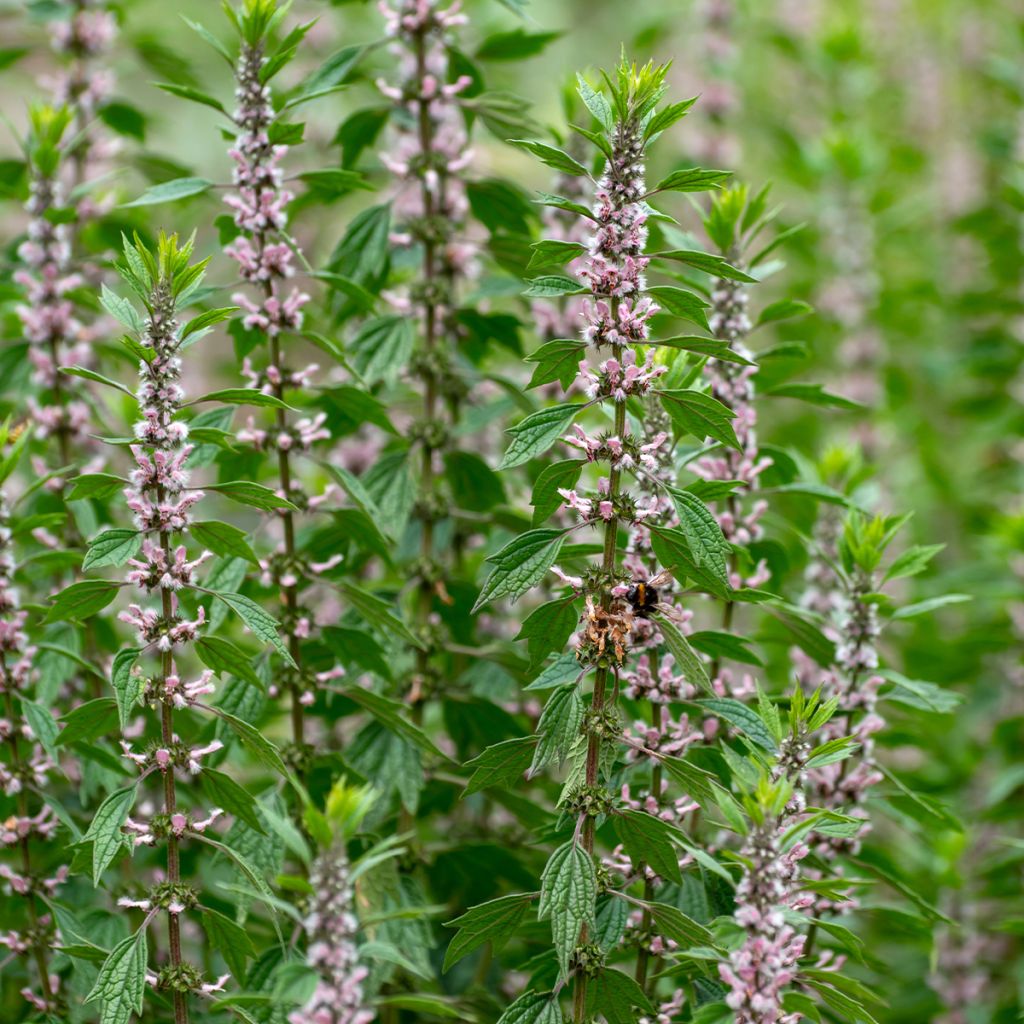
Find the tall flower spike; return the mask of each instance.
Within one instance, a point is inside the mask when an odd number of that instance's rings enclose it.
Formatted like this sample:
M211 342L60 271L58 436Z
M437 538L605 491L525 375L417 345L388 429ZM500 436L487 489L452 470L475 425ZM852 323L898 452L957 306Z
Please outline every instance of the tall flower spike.
M173 1003L175 1024L188 1023L190 993L210 993L224 983L204 984L201 972L184 958L182 915L199 906L197 892L182 879L180 845L203 837L224 811L181 806L177 775L191 778L205 771L204 760L220 749L220 742L189 743L182 712L206 708L205 698L212 690L212 671L193 681L182 681L177 662L199 638L207 619L203 605L195 608L196 571L207 555L192 556L184 541L203 493L191 485L187 463L194 446L188 442L189 426L181 415L184 403L181 352L202 328L228 317L234 308L211 310L182 326L177 317L200 285L207 261L190 266L192 242L179 245L177 236L160 235L154 253L138 241L124 243L123 262L117 267L125 281L146 307L135 350L139 356L138 413L131 450L135 465L124 493L140 543L137 556L130 559L124 585L135 589L140 597L118 616L137 630L137 646L118 655L118 663L127 665L137 697L120 710L123 721L132 715L139 700L157 710L158 738L154 745L137 751L127 739L121 744L126 759L142 772L128 802L123 801L124 790L113 794L97 813L95 822L105 821L114 800L132 845L164 846L167 867L144 900L129 901L146 915L134 940L146 949L146 932L158 913L165 912L167 927L167 959L150 976L153 985ZM102 979L118 968L119 948L114 948L89 999L111 1000L116 994ZM93 852L93 877L96 882L118 851L108 845ZM145 779L159 780L162 799L158 811L138 794ZM147 671L138 663L147 657L154 663Z
M308 910L303 922L308 944L306 954L307 963L320 975L316 987L305 1006L289 1015L289 1024L370 1024L376 1017L375 1011L364 1003L363 984L369 972L360 961L357 939L360 926L356 913L354 886L347 850L347 843L372 805L374 795L372 789L349 787L342 778L328 795L325 819L332 839L312 864L309 879L312 893Z
M407 370L422 396L422 409L411 435L419 450L418 492L413 511L420 524L420 555L408 571L417 584L413 621L419 641L407 696L416 718L422 717L424 705L443 677L437 657L443 645L436 605L451 602L445 584L451 568L450 551L439 547L440 523L451 523L449 495L444 491L442 457L452 444L452 430L469 390L456 361L457 326L454 319L459 284L476 274L476 248L465 236L469 206L463 175L473 160L460 99L472 79L450 74L449 50L455 31L468 22L458 0L445 6L443 0L400 0L379 3L399 71L399 80L378 79L378 90L394 104L392 146L380 159L396 180L391 240L400 250L412 248L419 256L418 276L410 288L386 293L398 316L414 315L418 328L415 349Z
M592 463L602 470L593 489L583 485L561 488L565 509L581 523L555 535L594 526L603 533L603 560L572 575L553 565L552 570L570 588L570 595L543 607L561 612L566 600L582 597L583 612L572 644L581 670L573 684L561 687L548 702L537 728L540 735L530 774L540 771L552 760L572 758L573 767L558 803L575 824L572 837L553 853L542 877L539 916L551 919L561 977L573 984L574 1021L593 1017L591 981L606 972L605 951L592 940L594 904L587 900L565 902L564 892L596 893L599 877L613 899L625 899L642 909L632 934L643 950L636 976L645 983L649 953L668 951L670 942L647 938L651 932L650 900L660 879L639 858L635 864L621 847L600 865L595 860L596 821L605 815L638 822L637 827L674 828L696 806L686 795L668 793L660 765L675 760L701 734L666 709L652 706L652 724L638 723L632 733L624 733L616 705L623 675L638 692L651 679L650 649L657 643L659 628L683 639L673 620L685 622L685 613L672 614L670 590L663 608L659 590L661 575L643 527L672 533L674 512L663 499L672 468L664 462L668 432L635 433L626 404L652 394L669 365L655 361L650 319L659 311L645 274L652 258L645 250L651 209L646 200L669 186L663 183L650 191L643 176L647 142L685 114L692 104L685 102L657 109L664 90L665 67L636 67L623 62L608 81L611 100L580 79L580 96L603 130L600 148L606 159L602 175L595 183L585 252L578 261L582 357L589 345L597 352L593 364L583 359L578 374L587 405L564 405L535 412L511 431L516 437L501 466L516 466L541 453L555 440L548 421L569 425L584 408L605 406L611 428L597 435L578 424L563 438L585 456L579 475ZM496 592L518 595L526 588L509 577L515 570L515 549L549 533L539 529L513 542L491 559L500 565L484 585L481 603ZM621 801L606 786L612 766L621 750L628 765L643 773L644 785L633 788L633 777L621 790ZM520 143L553 167L576 164L580 176L586 176L584 165L543 143ZM701 323L703 300L681 289L661 288L674 308L689 311ZM538 278L527 294L549 294L554 280L560 293L574 294L567 279ZM714 171L681 171L695 175L706 189L726 175ZM672 659L654 663L659 683L646 686L650 693L672 672ZM619 551L620 526L631 530L631 551ZM625 894L638 881L644 881L644 901ZM644 494L633 495L624 488L627 477L635 478ZM590 703L581 695L584 681L593 673ZM725 588L725 562L716 570L717 586ZM645 659L632 668L630 658L637 650L647 651ZM681 699L682 689L665 695L665 702ZM544 368L544 346L533 357ZM562 197L553 197L552 206L565 207ZM650 816L658 826L638 824ZM657 614L658 626L645 620Z
M282 534L276 550L262 561L263 579L279 590L283 607L281 620L293 666L280 667L273 690L289 692L294 759L303 767L307 760L305 710L315 699L316 676L303 666L302 640L312 632L312 617L300 598L315 576L336 564L316 567L302 553L297 542L297 511L317 508L324 496L309 497L298 480L295 459L330 437L323 414L292 421L285 404L291 392L309 386L318 366L288 367L284 340L303 326L303 308L310 296L287 281L295 274L293 244L287 232L287 206L294 196L284 185L281 165L289 146L271 140L276 117L267 76L269 31L286 11L274 0L248 0L231 15L242 40L236 67L236 107L233 118L239 130L229 151L234 164L234 189L224 200L231 209L237 234L224 251L238 264L240 276L255 295L240 291L233 299L244 309L243 328L261 338L266 347L266 365L255 370L247 357L243 366L251 386L277 399L273 427L259 427L252 417L238 438L276 456L278 495L291 504L278 510Z
M54 940L54 924L39 897L51 898L68 873L64 866L49 877L41 870L44 858L36 844L53 839L59 826L51 808L40 802L39 794L47 789L50 772L56 767L29 724L26 709L35 675L33 666L38 653L26 632L28 613L22 609L14 577L16 565L10 515L6 496L0 491L0 692L2 699L0 738L5 754L0 760L0 791L13 800L17 811L0 824L0 849L10 854L10 863L0 864L0 871L13 906L24 906L24 927L8 931L0 940L10 953L31 962L38 976L21 990L24 997L41 1014L56 1014L62 1011L58 977L49 970L49 950ZM24 433L8 447L10 437L6 423L0 430L0 450L6 450L0 465L0 485L14 470L28 435ZM49 715L48 711L34 704L36 714Z

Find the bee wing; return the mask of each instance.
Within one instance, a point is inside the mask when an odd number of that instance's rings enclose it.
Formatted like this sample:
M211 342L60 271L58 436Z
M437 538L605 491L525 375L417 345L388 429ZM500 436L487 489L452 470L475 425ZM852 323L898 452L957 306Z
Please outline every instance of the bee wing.
M663 570L647 581L647 586L657 587L663 585L672 579L672 573L668 570Z

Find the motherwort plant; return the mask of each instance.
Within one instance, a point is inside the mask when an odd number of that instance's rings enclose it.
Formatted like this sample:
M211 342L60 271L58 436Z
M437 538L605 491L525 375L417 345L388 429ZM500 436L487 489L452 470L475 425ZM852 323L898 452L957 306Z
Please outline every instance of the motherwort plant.
M252 741L255 730L230 714L206 704L216 670L246 671L247 658L228 641L203 636L208 617L202 597L216 594L198 583L198 571L211 552L188 549L187 536L204 530L194 514L204 492L191 484L188 461L193 452L182 382L182 353L233 312L233 307L205 311L183 325L178 316L198 292L207 262L190 264L192 245L161 233L154 251L139 242L125 242L120 274L145 309L141 317L128 299L113 303L129 332L123 344L139 360L139 380L134 396L139 414L127 443L135 465L123 491L134 526L106 530L91 540L86 558L89 568L127 565L123 581L94 579L77 582L54 597L50 620L86 619L110 603L124 587L139 594L118 617L137 631L136 645L117 654L111 672L115 700L90 702L76 713L81 724L101 706L113 703L121 723L123 756L140 771L138 781L109 795L96 812L83 840L91 849L91 875L98 886L107 867L127 849L162 846L166 860L148 891L119 901L145 914L139 929L114 947L100 969L87 1001L100 1000L103 1023L127 1020L131 1012L141 1013L147 981L160 999L171 1000L176 1024L188 1022L191 994L208 995L220 990L229 975L208 983L185 951L183 920L188 911L201 911L209 934L225 935L222 915L202 904L200 895L182 873L182 846L201 841L231 855L231 851L208 833L225 808L206 804L218 799L235 814L252 821L251 798L229 776L211 767L209 760L224 744L201 728L196 712L217 715ZM271 618L241 594L217 594L260 638L270 641L288 658ZM147 953L159 915L166 919L166 943L151 969ZM155 712L155 730L137 721L139 703ZM190 676L194 655L215 666ZM194 783L181 791L179 778L201 782L204 796L200 799ZM95 474L75 478L82 487L97 482ZM105 379L107 384L132 395L126 387ZM158 794L153 800L145 792L152 785Z
M646 395L657 394L678 431L736 446L729 409L716 399L694 389L657 387L669 366L654 360L651 321L660 310L707 328L702 298L680 287L648 286L650 197L669 191L702 191L716 186L725 173L695 169L675 171L650 189L644 180L647 145L686 113L693 101L660 106L666 68L623 64L607 79L607 97L580 79L580 94L597 127L578 129L604 156L604 171L594 184L592 209L561 196L544 197L547 203L590 221L588 243L554 240L537 243L536 250L557 263L579 258L579 280L554 274L533 279L527 296L584 295L579 339L556 339L530 357L539 366L531 383L571 382L576 363L587 401L541 409L514 427L502 468L520 465L543 453L571 427L566 443L586 456L540 476L532 498L542 523L562 502L580 521L569 529L538 528L523 535L489 558L497 566L483 586L478 603L523 593L552 569L570 589L566 595L533 611L522 632L545 653L576 632L572 650L538 686L555 689L540 720L537 747L523 751L532 775L565 758L573 765L558 802L572 834L550 857L541 880L539 916L551 921L560 979L551 993L528 992L509 1009L504 1020L562 1019L558 991L572 982L574 1021L591 1020L608 995L650 1009L643 986L607 964L608 946L595 928L599 892L624 909L641 910L647 923L680 937L679 920L662 906L629 892L653 860L661 873L679 879L679 859L666 835L677 830L672 816L659 813L671 800L657 779L649 800L617 800L609 786L624 760L653 759L690 794L705 799L711 792L700 772L683 761L685 722L624 735L617 705L636 636L650 636L644 620L653 615L692 687L711 688L704 668L675 623L658 609L658 581L620 546L620 528L649 527L661 566L720 593L728 588L724 541L712 515L697 497L660 481L659 452L670 441L667 430L646 438L628 414ZM594 527L602 534L601 561L570 572L555 565L567 535ZM625 869L618 888L608 868L595 859L598 826L611 819L633 867ZM520 144L550 166L587 178L587 168L566 153L542 142ZM725 349L715 338L672 338L666 347L703 353ZM668 254L704 268L726 262L705 253ZM591 492L578 484L587 466L606 466ZM603 415L603 429L586 429L574 421L586 411ZM671 496L688 533L668 519L664 496ZM477 907L455 923L466 929L479 923ZM499 752L493 748L476 760L482 771ZM626 484L637 481L650 492L639 499ZM584 358L588 347L599 353L595 364ZM695 558L690 543L705 545Z

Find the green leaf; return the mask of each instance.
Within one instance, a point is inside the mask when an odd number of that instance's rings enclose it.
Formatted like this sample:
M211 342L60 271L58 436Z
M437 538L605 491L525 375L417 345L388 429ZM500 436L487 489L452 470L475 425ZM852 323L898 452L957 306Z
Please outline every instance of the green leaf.
M275 491L262 485L249 481L231 481L222 483L202 485L204 492L218 492L230 500L266 511L270 511L281 508L297 511L297 507L289 501L277 495Z
M247 930L225 916L204 906L202 914L202 923L211 947L220 952L236 980L241 984L245 983L247 960L257 957L257 953Z
M535 481L530 501L534 509L532 526L537 527L562 505L563 499L558 492L560 488L572 489L578 481L585 462L578 460L567 460L548 465L541 472Z
M751 707L733 699L714 697L697 702L715 715L725 720L742 731L765 750L774 753L778 750L774 739L762 719Z
M82 564L83 571L104 566L121 566L136 554L141 544L141 535L139 531L127 529L112 529L106 531L91 541Z
M929 613L941 607L968 602L972 600L971 595L953 593L935 597L897 609L892 615L892 619L906 619Z
M589 290L573 278L560 275L545 275L530 280L527 289L522 292L523 296L534 298L555 298L574 295L587 294Z
M689 580L700 589L724 600L733 599L733 593L714 573L698 565L690 549L690 541L681 529L669 529L651 525L651 544L657 558L665 569L670 570L679 581Z
M533 253L527 266L527 271L537 270L552 266L561 266L585 252L586 248L582 243L552 239L546 239L532 243Z
M562 173L576 176L589 177L589 173L585 167L568 154L557 148L542 142L525 140L518 140L512 139L509 143L534 155L547 166Z
M627 809L621 811L614 819L616 832L633 864L645 863L661 877L681 885L682 877L679 866L679 856L669 836L676 829L659 818L645 812Z
M689 917L676 907L660 903L650 903L649 907L652 917L658 928L658 932L678 943L683 950L698 946L713 945L713 934L705 927Z
M100 1024L129 1024L133 1014L142 1014L146 982L148 955L146 928L142 927L137 932L118 943L108 955L98 973L93 987L85 999L86 1003L101 1000Z
M79 366L60 367L60 372L68 376L84 379L110 387L134 398L133 392L123 385L93 370Z
M284 777L288 777L289 772L276 746L269 741L260 730L241 719L217 707L214 711L236 734L260 763Z
M716 802L715 776L703 769L682 758L664 756L658 758L664 769L684 790L684 791L704 808Z
M447 972L452 965L486 942L491 942L493 951L498 952L518 928L535 898L535 893L509 895L472 907L460 917L445 923L445 927L458 929L447 950L442 971Z
M586 350L586 346L583 342L566 339L558 339L547 343L525 358L527 362L538 363L526 388L534 388L558 380L564 390L567 390L579 372L579 363Z
M724 180L731 176L731 171L709 170L698 168L687 168L674 171L660 181L650 193L666 191L697 192L709 191L718 188Z
M89 498L104 499L112 496L128 485L128 481L122 478L110 474L99 473L82 475L73 479L69 490L66 495L66 500L70 501L83 500Z
M130 842L121 830L135 801L137 785L134 784L111 793L98 808L82 840L92 842L92 874L94 885L98 885L103 872L121 850L130 847Z
M364 45L351 45L340 50L328 58L299 85L298 97L308 98L325 93L341 85L354 70L368 48Z
M86 580L71 585L52 598L52 605L44 621L48 623L69 620L84 620L94 615L112 602L121 585L113 581L101 580Z
M813 312L813 308L807 303L799 300L783 299L770 304L763 309L757 320L755 327L774 322L804 316Z
M195 177L183 177L152 186L144 191L138 198L128 203L121 204L123 208L153 205L170 202L204 193L213 186L213 182L203 178Z
M766 610L779 620L792 636L799 648L807 654L819 665L824 668L830 667L835 659L835 645L820 629L807 619L800 609L772 604L766 604Z
M359 189L373 191L373 185L367 181L363 175L355 171L335 168L303 172L297 176L317 193L328 198L334 198L348 193L354 190Z
M665 409L676 426L684 432L692 434L702 441L708 436L729 447L741 450L732 423L735 417L733 411L727 406L705 393L693 390L665 390L657 392Z
M691 492L669 487L680 521L680 528L686 537L695 563L698 567L706 566L726 588L729 584L729 574L726 558L729 548L720 526L703 501Z
M59 727L50 711L41 705L22 697L21 702L22 712L33 735L44 751L56 764L59 760L59 756L56 743L59 732Z
M648 289L647 294L657 302L662 311L684 320L694 323L706 330L710 330L704 310L710 305L699 296L689 291L673 286L655 286Z
M563 978L568 980L570 972L570 958L579 938L581 927L585 924L593 926L597 893L597 878L592 856L573 840L556 849L548 861L542 873L538 920L550 918L557 957Z
M94 699L79 705L61 718L63 728L56 742L60 746L66 746L85 740L91 740L110 731L117 720L117 707L113 698L105 697Z
M189 321L182 330L180 337L182 341L194 333L206 330L216 324L230 318L240 307L230 306L205 311Z
M446 761L450 760L429 738L421 729L404 716L405 704L359 686L351 686L344 691L345 695L367 711L389 730L418 747Z
M645 137L648 141L666 130L688 113L698 98L689 99L669 104L656 112L646 126Z
M537 732L539 739L528 774L532 778L553 760L564 761L580 737L580 729L584 719L585 708L578 685L569 685L556 690L548 700L538 723Z
M190 86L172 83L155 83L160 89L171 94L212 108L224 114L228 113L220 101L211 95Z
M256 813L256 802L253 796L228 775L215 769L204 767L199 778L200 784L213 806L217 806L242 821L253 830L262 835L266 834L261 821Z
M755 283L756 279L751 277L740 269L728 263L723 257L695 250L670 250L652 254L652 258L679 262L692 267L717 278L724 278L745 283Z
M141 675L132 672L141 650L137 649L125 649L118 652L113 661L111 672L111 684L114 691L120 726L122 733L131 722L131 713L141 698L145 685L145 678Z
M249 598L237 593L212 591L210 592L237 614L252 633L264 643L272 646L275 650L290 667L296 668L294 660L279 633L279 623L261 606Z
M642 343L655 345L662 347L691 352L695 354L741 365L751 366L755 364L744 356L732 349L729 343L715 338L707 338L699 336L678 336L665 339L652 339Z
M498 1020L496 1024L565 1024L565 1019L560 1008L556 994L552 992L536 993L531 990L523 994L509 1006Z
M759 656L749 649L750 640L727 632L711 630L703 630L690 634L687 638L691 646L696 650L713 658L722 658L755 666L762 666L763 662Z
M862 404L846 397L829 392L819 383L794 382L776 386L763 393L767 397L779 397L797 399L816 406L831 407L854 410L863 408Z
M339 584L338 589L358 613L371 625L380 627L398 637L408 644L422 648L423 640L412 633L406 624L391 611L392 605L374 594L346 581Z
M258 567L260 562L248 542L246 532L231 524L221 521L202 521L189 523L189 531L197 542L215 554L228 557L239 557Z
M539 606L533 610L523 623L518 634L513 640L527 640L530 657L530 666L528 671L533 672L540 666L549 653L561 650L578 623L579 616L572 602L563 598Z
M514 438L497 469L501 470L511 468L525 463L548 450L564 432L583 408L583 405L573 403L545 408L529 415L513 427L505 431Z
M482 42L475 55L476 60L514 61L534 56L542 52L548 44L561 37L563 33L558 31L530 33L520 27L510 31L500 32L489 36Z
M446 476L459 507L478 512L487 512L507 499L502 479L486 462L482 457L474 452L451 451L445 453L444 458Z
M894 689L885 694L885 699L892 700L902 704L939 714L952 712L965 699L962 695L929 682L911 679L893 670L885 669L878 673L894 685Z
M703 661L676 625L659 613L656 617L659 630L662 634L665 644L675 661L675 666L689 684L710 694L715 693Z
M539 198L534 201L538 204L566 211L588 219L594 220L593 214L586 206L561 196L538 191Z
M498 787L505 787L521 781L532 761L535 739L528 736L508 740L489 746L479 755L466 763L465 767L475 769L466 786L463 796L467 796L493 786Z
M257 407L269 407L279 409L291 409L286 403L272 395L266 394L259 389L251 388L229 388L208 393L192 400L190 404L195 404L207 402L221 402L234 405L247 405Z
M539 582L550 569L558 555L564 539L564 530L542 528L529 531L512 540L500 550L486 559L495 566L485 582L472 609L473 613L488 602L507 595L513 601Z
M606 133L612 133L614 126L614 119L611 107L604 95L594 90L582 75L576 74L577 90L580 97L587 109L598 122Z
M935 555L944 549L944 544L923 546L914 546L905 551L895 559L883 577L883 583L892 580L916 575L925 570Z
M144 322L132 303L110 289L107 285L103 284L101 288L100 304L111 316L124 326L140 334L145 328ZM127 390L115 383L111 382L116 387L122 390Z
M607 1024L634 1024L638 1017L636 1008L649 1013L656 1013L655 1008L639 984L632 978L621 971L606 968L592 978L587 988L586 1007L591 1019L596 1019L596 1014L600 1014Z
M370 320L364 323L349 346L355 368L367 382L372 383L379 381L392 382L407 363L415 343L413 320L403 316L387 316Z
M215 636L201 636L195 643L196 652L203 664L219 675L233 675L251 684L261 690L266 688L252 667L250 656L229 641Z

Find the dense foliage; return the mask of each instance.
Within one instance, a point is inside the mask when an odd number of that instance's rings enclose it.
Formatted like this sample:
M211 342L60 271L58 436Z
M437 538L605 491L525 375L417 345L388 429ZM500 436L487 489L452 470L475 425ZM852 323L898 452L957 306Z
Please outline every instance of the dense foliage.
M0 284L0 1019L53 1024L374 1024L452 1019L507 1024L1010 1022L1020 1018L1023 552L1021 400L1024 332L1024 22L1011 4L703 0L649 5L517 0L270 0L162 5L146 0L30 0L0 13L9 143L0 171L6 233Z

